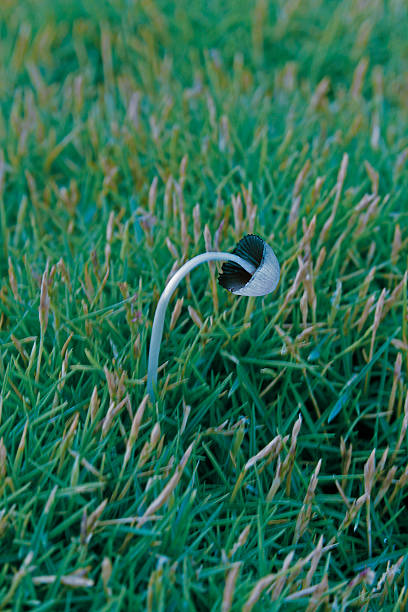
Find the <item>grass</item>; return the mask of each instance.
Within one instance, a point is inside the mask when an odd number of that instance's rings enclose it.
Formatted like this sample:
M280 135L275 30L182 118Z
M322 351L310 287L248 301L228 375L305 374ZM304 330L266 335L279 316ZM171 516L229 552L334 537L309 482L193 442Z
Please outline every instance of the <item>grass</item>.
M408 497L407 281L408 211L407 8L403 2L249 2L99 2L2 1L0 95L0 609L5 610L318 610L403 610L407 607ZM160 360L159 399L153 406L145 396L147 353L155 305L171 271L207 248L230 249L247 232L257 232L273 246L282 265L281 283L272 297L246 299L227 294L216 283L216 266L200 266L179 289L168 314Z

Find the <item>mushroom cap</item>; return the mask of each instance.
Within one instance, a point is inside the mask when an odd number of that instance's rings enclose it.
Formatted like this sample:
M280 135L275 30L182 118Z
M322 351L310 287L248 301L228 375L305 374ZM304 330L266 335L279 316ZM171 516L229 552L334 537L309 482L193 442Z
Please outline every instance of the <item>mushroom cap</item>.
M222 272L218 278L219 284L229 291L235 294L249 296L261 296L266 295L274 291L279 283L280 275L280 266L273 250L263 239L256 235L252 234L243 237L238 243L233 253L256 266L255 272L252 275L235 262L226 261L222 267Z

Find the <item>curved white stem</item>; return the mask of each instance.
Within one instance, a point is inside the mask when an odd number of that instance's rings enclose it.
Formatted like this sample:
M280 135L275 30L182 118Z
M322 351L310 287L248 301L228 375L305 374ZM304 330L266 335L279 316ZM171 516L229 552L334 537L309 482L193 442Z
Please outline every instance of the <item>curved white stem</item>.
M169 302L173 293L182 279L193 269L202 263L219 260L223 261L227 260L237 263L249 273L253 274L257 268L254 265L238 256L233 254L221 252L207 252L196 256L187 262L175 273L166 286L159 300L156 310L153 322L152 333L149 352L147 380L147 391L151 398L154 399L154 388L157 383L157 374L160 346L162 338L165 314Z

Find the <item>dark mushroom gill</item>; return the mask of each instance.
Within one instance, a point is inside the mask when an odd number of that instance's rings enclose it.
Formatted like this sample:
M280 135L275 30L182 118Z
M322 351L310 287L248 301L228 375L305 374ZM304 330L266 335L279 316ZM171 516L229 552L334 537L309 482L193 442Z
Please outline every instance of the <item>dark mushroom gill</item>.
M222 273L218 276L218 281L221 286L230 291L237 291L246 285L250 280L252 275L245 270L238 264L234 262L225 262L222 267ZM258 267L262 261L264 250L264 241L257 235L250 234L242 238L238 243L233 252L235 254Z

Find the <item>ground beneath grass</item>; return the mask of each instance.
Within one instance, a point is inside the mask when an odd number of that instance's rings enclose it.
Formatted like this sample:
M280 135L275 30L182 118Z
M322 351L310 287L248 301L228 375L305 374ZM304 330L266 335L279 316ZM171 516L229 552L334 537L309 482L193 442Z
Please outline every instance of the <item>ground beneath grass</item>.
M0 67L0 610L298 611L331 610L405 610L408 600L408 396L407 392L408 306L407 290L408 236L408 8L404 1L215 2L2 0ZM258 233L274 248L283 269L276 293L256 299L230 295L217 284L217 264L200 266L179 288L169 307L161 353L157 402L151 403L145 395L147 355L155 306L169 276L190 257L207 250L231 250L244 233Z

